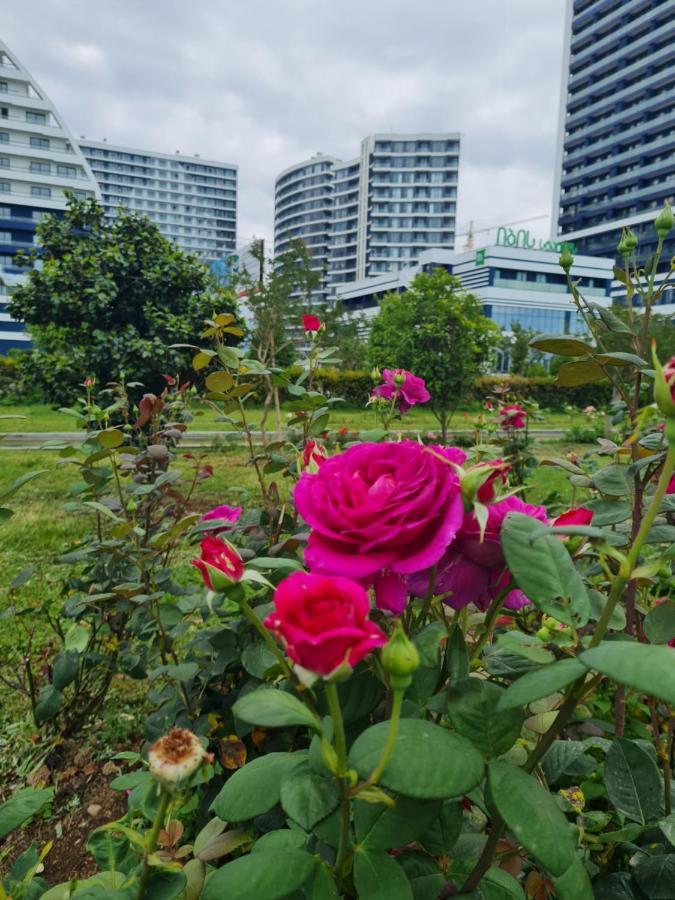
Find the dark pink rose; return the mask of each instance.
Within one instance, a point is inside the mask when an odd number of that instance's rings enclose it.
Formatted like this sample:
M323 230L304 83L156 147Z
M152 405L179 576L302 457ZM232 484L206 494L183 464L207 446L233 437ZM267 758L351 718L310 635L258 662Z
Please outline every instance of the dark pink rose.
M230 544L215 536L209 535L200 542L200 558L190 561L201 573L205 586L212 590L223 590L232 583L240 581L244 573L244 564L236 549Z
M429 402L430 396L423 379L406 370L400 369L395 370L384 369L382 373L383 383L372 390L372 396L391 400L395 398L400 412L405 414L413 405Z
M467 456L466 452L459 447L451 446L446 447L438 444L428 445L429 449L433 451L446 459L450 462L461 467L466 462Z
M666 491L666 495L675 494L675 473L671 478L667 486Z
M264 621L264 625L280 639L289 658L303 669L318 676L328 676L345 664L353 667L373 650L387 643L387 637L368 617L370 610L369 597L362 586L344 577L319 575L302 572L295 572L279 584L274 595L274 610Z
M242 511L242 507L232 507L226 504L222 504L210 510L201 517L200 522L207 522L212 521L217 524L214 528L209 530L216 534L229 530L240 518ZM212 470L207 474L212 475Z
M570 509L553 520L553 526L583 526L590 525L594 514L592 510L582 507Z
M376 608L399 616L405 609L408 601L408 589L405 580L402 576L389 571L383 571L377 575L374 582Z
M518 404L511 404L502 407L499 412L502 421L501 422L503 428L508 428L521 429L525 427L527 414L525 410Z
M296 506L300 514L312 529L305 556L311 570L328 574L337 573L370 583L378 572L387 570L400 574L407 574L431 567L440 559L462 523L463 508L458 477L452 467L416 442L407 440L402 442L362 443L326 460L315 474L303 473L294 491Z
M675 402L675 355L663 366L663 373L666 383L670 389L671 399L674 404Z
M506 486L509 471L510 473L511 465L505 460L500 458L477 464L476 469L483 467L494 467L493 471L489 474L487 478L478 489L476 495L478 501L484 504L489 504L495 499L498 485Z
M316 332L320 330L322 324L318 316L311 314L302 314L302 323L305 333Z
M326 450L323 445L314 440L309 440L305 445L303 452L303 465L306 469L311 466L317 468L323 463L326 458Z
M547 512L544 506L536 506L526 503L515 496L510 496L488 506L488 518L482 541L479 524L473 512L466 516L457 537L457 547L465 556L483 566L494 569L503 567L505 562L501 548L501 531L505 517L509 512L522 513L543 522L548 522Z

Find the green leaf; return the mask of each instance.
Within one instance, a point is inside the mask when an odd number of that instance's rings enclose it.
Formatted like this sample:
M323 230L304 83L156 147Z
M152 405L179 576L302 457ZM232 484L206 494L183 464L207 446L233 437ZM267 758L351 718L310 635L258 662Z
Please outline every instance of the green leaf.
M593 486L606 495L617 497L623 497L630 493L632 486L629 479L627 467L619 464L611 464L598 470L592 478Z
M579 360L561 364L559 369L557 379L557 384L562 387L575 387L603 380L607 377L601 366L596 362L592 360Z
M226 898L243 900L281 900L299 889L312 873L317 863L314 857L304 850L296 849L287 849L278 851L268 851L241 857L216 870L208 878L200 900L222 900Z
M124 897L128 896L125 892L114 890L123 885L127 878L125 874L113 871L104 871L80 880L70 881L54 886L44 893L39 895L41 900L68 900L72 897L76 900L84 896L106 898ZM100 889L101 893L87 892L90 888Z
M451 800L444 802L438 818L420 839L420 843L434 856L448 855L450 851L460 836L463 820L463 811L459 802Z
M53 799L54 789L41 789L25 788L17 791L8 798L4 803L0 804L0 839L38 813Z
M628 872L615 872L594 882L593 886L595 900L639 900L638 896L633 887L632 875Z
M251 849L251 853L257 853L287 849L303 849L307 842L307 836L302 831L283 828L279 828L266 833L257 839Z
M325 777L315 772L307 765L298 767L283 778L280 794L281 805L285 813L306 831L311 831L313 827L336 809L339 802L339 788L335 777Z
M573 337L569 337L553 334L537 335L529 341L529 346L535 349L554 354L573 357L589 354L593 353L593 347L581 339Z
M306 752L292 753L273 752L253 760L237 771L229 778L213 802L212 807L217 816L225 821L237 822L251 819L266 812L279 802L282 779L296 767L306 760L307 756Z
M525 634L518 631L508 631L499 635L497 642L497 651L505 650L517 656L521 656L532 663L545 665L556 661L553 653L547 649L541 640L535 636ZM495 672L490 673L510 676L515 673L509 671ZM524 666L523 672L533 669L534 665ZM490 650L495 651L494 645Z
M121 446L124 442L124 433L118 429L113 428L111 429L107 429L98 433L97 438L98 443L105 449L113 449Z
M583 758L593 759L585 756L586 746L583 741L557 740L551 746L541 762L547 781L551 784L557 783L558 779ZM593 760L593 768L595 768L595 760Z
M455 623L451 628L448 638L446 650L446 666L448 674L448 681L450 685L468 675L470 670L468 652L463 632L458 623Z
M590 612L590 603L585 586L563 542L554 536L542 530L542 523L528 516L517 513L509 513L505 518L501 534L501 542L508 566L518 585L532 602L557 618L565 615L566 609L557 605L551 607L552 602L560 599L569 601L570 610L576 618L576 624L582 626L587 623Z
M651 610L645 618L644 623L644 632L650 642L654 644L664 644L675 638L675 603L671 600L666 600Z
M636 690L662 699L671 705L675 705L675 665L674 650L666 645L650 645L623 641L615 642L607 641L594 648L580 654L579 659L584 665Z
M569 824L550 793L542 788L536 778L522 770L500 760L491 760L488 769L488 784L491 797L498 811L517 840L554 876L562 876L573 863L576 857L576 847Z
M304 888L305 892L306 900L340 900L340 895L331 872L325 862L317 863L314 873L309 882Z
M56 717L60 708L61 700L61 692L53 685L47 685L40 690L35 707L35 719L39 725Z
M353 810L356 839L359 846L367 850L387 850L401 847L416 840L425 833L435 819L439 816L442 806L441 801L420 801L405 797L396 797L394 806L390 808L382 804L377 804L357 799L353 802Z
M468 677L450 686L448 693L448 710L450 719L457 732L470 740L472 744L482 752L490 756L499 756L507 752L519 737L523 720L521 709L510 708L500 709L499 704L505 692L503 688L477 677Z
M640 888L650 900L673 900L675 896L675 854L661 854L652 856L642 856L637 863L634 870L634 878Z
M54 659L52 673L52 680L54 685L57 690L62 690L70 684L75 678L77 674L79 666L80 654L76 651L69 650L58 653Z
M634 365L640 368L646 368L649 364L640 357L634 354L616 351L599 354L595 354L594 358L604 365L623 366Z
M604 775L605 785L609 799L616 809L632 821L642 825L659 820L663 815L663 794L659 770L653 758L638 743L622 738L617 738L613 742L605 760Z
M406 874L412 888L414 900L428 900L439 897L446 880L436 861L421 851L415 850L403 853L396 858L398 863Z
M480 753L464 738L432 723L417 719L402 719L392 754L380 779L380 784L398 793L421 799L443 799L462 795L473 789L481 780L483 773L483 763ZM370 727L359 736L351 748L350 764L362 778L367 778L376 766L386 743L390 723L386 721Z
M506 872L496 866L491 866L481 880L479 886L483 900L525 900L525 895L518 881Z
M11 482L9 486L0 493L0 501L3 502L7 500L26 483L38 476L48 471L46 470L37 470L23 475Z
M631 329L626 324L609 309L597 303L592 302L588 304L609 330L615 333L631 334Z
M149 874L149 878L143 894L144 900L177 900L183 893L187 882L187 878L182 870L171 869L155 866L151 866ZM78 900L77 894L72 900Z
M587 668L576 659L563 659L542 668L526 673L508 687L499 700L498 709L507 709L524 705L553 694L585 674Z
M241 661L245 671L257 678L263 680L266 674L272 669L279 666L279 661L266 644L261 641L256 641L247 645L241 654Z
M288 693L270 688L261 688L243 696L233 705L233 712L239 719L250 724L268 728L299 726L305 726L319 732L320 724L318 720L300 700Z
M675 813L673 813L658 823L662 833L673 847L675 847Z
M575 859L567 871L560 876L552 878L556 889L556 896L557 900L594 900L594 894L587 870L580 859Z
M390 856L384 852L358 849L354 858L354 879L357 891L358 897L370 900L413 900L412 888L401 866Z

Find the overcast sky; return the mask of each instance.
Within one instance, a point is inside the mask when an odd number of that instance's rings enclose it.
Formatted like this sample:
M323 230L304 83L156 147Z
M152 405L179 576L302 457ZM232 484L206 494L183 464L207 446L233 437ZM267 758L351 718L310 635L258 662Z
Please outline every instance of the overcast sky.
M360 138L376 131L459 131L462 135L459 183L458 231L463 231L472 219L476 228L550 214L556 142L565 0L187 0L32 0L3 6L0 35L41 84L74 134L158 151L191 153L239 164L239 237L272 236L274 178L280 170L319 151L346 159L358 155ZM534 234L547 237L550 223L544 219L530 223Z

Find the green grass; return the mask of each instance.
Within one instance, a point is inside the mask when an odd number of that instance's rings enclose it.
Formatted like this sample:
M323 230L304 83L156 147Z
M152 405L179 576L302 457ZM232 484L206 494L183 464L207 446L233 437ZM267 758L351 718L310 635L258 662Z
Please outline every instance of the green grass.
M79 428L76 418L45 405L34 404L30 405L0 406L0 433L33 432L75 432ZM331 428L335 430L344 427L355 430L377 427L378 422L372 410L357 409L336 405L331 414ZM588 419L580 412L569 414L557 411L543 411L541 421L533 421L532 427L560 429L588 423ZM191 408L194 418L191 428L198 431L232 431L230 424L215 421L218 413L196 402ZM438 424L432 413L427 409L417 407L410 411L402 421L400 427L415 430L434 430L438 428ZM451 423L451 430L471 428L473 419L481 410L477 407L457 411ZM262 409L258 407L248 410L249 422L257 427L262 416ZM274 429L274 418L271 413L267 420L267 429ZM285 408L282 413L285 422L293 414Z

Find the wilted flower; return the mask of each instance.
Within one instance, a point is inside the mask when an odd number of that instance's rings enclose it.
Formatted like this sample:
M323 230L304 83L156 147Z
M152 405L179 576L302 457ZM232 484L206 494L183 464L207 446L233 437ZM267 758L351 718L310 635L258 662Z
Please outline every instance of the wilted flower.
M187 729L174 728L166 735L158 739L150 748L148 752L149 773L161 784L170 791L177 789L195 772L204 761L210 759L210 755L205 750L196 735Z

